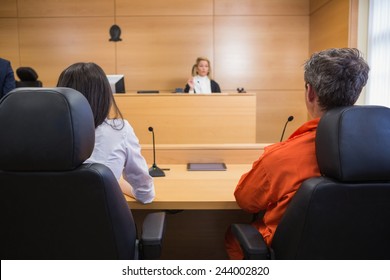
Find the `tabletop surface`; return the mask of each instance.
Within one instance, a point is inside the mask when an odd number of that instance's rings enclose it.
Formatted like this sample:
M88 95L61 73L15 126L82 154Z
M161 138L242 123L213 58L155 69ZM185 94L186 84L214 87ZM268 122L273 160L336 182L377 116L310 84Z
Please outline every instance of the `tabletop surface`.
M164 170L166 177L154 177L154 181L156 194L155 200L150 204L143 205L129 196L125 196L131 209L164 209L168 210L183 209L239 209L233 194L236 186L242 174L247 172L251 169L251 164L226 164L227 168L225 171L187 171L187 164L162 164L157 167L170 170Z

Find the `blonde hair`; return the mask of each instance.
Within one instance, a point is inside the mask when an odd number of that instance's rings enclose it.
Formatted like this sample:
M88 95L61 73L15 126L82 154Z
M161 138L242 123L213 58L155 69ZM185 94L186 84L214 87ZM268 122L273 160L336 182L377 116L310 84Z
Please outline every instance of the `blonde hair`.
M196 76L198 74L197 72L197 68L200 62L203 61L207 61L209 67L209 71L207 75L210 79L211 75L211 65L209 59L205 57L199 57L196 59L196 63L193 66L191 72L192 76Z

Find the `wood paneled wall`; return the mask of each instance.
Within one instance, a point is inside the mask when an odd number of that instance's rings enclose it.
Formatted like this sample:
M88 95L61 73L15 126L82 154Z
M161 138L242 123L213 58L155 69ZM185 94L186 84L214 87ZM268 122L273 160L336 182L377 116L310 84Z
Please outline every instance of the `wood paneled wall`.
M332 48L339 48L350 47L349 40L349 34L351 29L353 28L350 23L350 16L351 0L310 0L310 37L309 54L323 49Z
M169 92L178 87L184 87L196 57L205 56L210 58L214 77L224 92L235 92L237 87L243 87L248 91L257 93L257 123L256 142L277 142L288 115L294 115L296 119L287 127L286 136L307 119L306 110L303 99L303 72L302 65L312 51L331 46L346 46L348 42L348 0L239 0L199 0L195 1L173 0L76 0L60 1L38 0L2 0L0 7L0 56L11 60L14 70L21 65L35 68L45 87L55 86L60 72L70 64L81 61L92 61L98 63L109 74L124 74L127 92L142 89L156 89ZM121 42L109 42L109 29L114 24L121 26Z

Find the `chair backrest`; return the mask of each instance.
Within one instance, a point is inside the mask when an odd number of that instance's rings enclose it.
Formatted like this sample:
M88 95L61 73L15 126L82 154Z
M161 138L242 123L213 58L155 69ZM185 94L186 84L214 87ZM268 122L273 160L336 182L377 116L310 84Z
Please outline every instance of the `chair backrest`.
M16 87L42 87L42 82L38 79L38 75L34 69L30 67L19 67L16 71L17 75L20 80L19 82L18 79L15 83Z
M375 106L354 106L335 109L328 112L322 118L317 129L316 142L316 150L318 163L323 176L306 180L297 192L288 207L275 233L272 246L276 259L390 259L390 108Z
M136 232L133 218L116 179L109 168L100 164L82 164L93 152L95 133L93 116L88 101L77 91L67 88L20 88L12 91L0 101L0 130L2 134L0 138L0 200L2 228L1 233L1 259L134 259L136 250Z

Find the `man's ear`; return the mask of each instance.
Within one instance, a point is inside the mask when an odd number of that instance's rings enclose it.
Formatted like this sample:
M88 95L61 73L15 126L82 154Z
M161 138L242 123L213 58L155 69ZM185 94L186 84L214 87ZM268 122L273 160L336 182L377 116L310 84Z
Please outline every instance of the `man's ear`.
M310 84L307 84L306 93L305 91L306 100L306 104L309 115L313 118L318 118L322 116L324 111L321 107L319 103L319 98L316 91L315 90Z
M317 97L317 95L314 90L312 86L310 85L312 84L307 84L306 97L308 102L312 103L316 101Z

